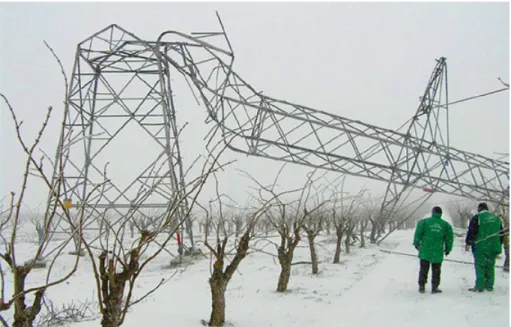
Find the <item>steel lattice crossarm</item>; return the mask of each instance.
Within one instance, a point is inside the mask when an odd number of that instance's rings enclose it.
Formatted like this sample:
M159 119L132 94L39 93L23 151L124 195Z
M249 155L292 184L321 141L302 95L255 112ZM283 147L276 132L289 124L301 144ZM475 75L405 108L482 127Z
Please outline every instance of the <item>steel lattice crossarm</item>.
M233 55L231 50L223 50L217 46L177 32L166 32L160 36L158 49L167 48L159 57L169 62L191 80L198 89L211 117L217 124L225 140L235 139L229 146L232 150L246 154L354 175L397 184L477 199L487 199L507 205L507 197L502 198L509 182L509 163L453 148L434 138L436 126L423 126L424 131L430 128L429 139L427 133L412 132L402 133L353 120L263 95L247 83L232 70ZM413 119L418 120L422 113L430 114L433 107L442 107L433 98L426 104L427 93ZM181 41L161 42L169 36L180 37ZM206 49L207 57L196 55L198 49ZM226 34L222 35L229 45ZM414 135L421 134L422 139ZM434 72L433 81L437 77Z

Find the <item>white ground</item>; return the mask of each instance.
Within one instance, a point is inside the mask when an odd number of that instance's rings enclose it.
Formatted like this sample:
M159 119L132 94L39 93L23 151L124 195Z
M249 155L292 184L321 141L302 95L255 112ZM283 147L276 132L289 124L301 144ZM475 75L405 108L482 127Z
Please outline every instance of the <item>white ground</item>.
M391 235L380 248L368 244L368 249L353 248L348 256L343 251L341 264L331 264L335 244L332 237L320 237L318 247L321 262L319 275L311 276L309 265L297 265L293 267L288 293L279 294L275 291L279 268L278 263L270 256L260 253L252 253L241 263L239 272L234 275L227 291L227 320L230 325L248 327L275 326L361 327L369 326L416 327L467 326L509 326L509 290L508 275L497 268L495 292L491 293L474 294L466 290L473 285L474 275L473 265L447 262L443 265L441 289L443 294L418 294L417 288L418 258L410 256L384 253L379 249L390 249L415 255L417 251L411 246L413 231L400 231ZM208 283L209 271L209 260L204 258L197 261L175 276L150 297L131 309L123 326L131 327L150 326L201 326L200 320L209 318L211 302ZM79 271L65 284L49 289L48 296L56 304L74 301L94 300L95 287L90 270L90 262L87 258L80 265ZM140 294L154 286L163 278L170 276L175 270L160 268L169 261L168 255L163 255L146 271L135 291ZM449 259L472 262L472 254L464 252L462 238L456 238L454 250ZM309 260L306 242L303 240L296 256L296 261ZM100 325L98 320L67 325L74 327L90 327ZM265 250L275 252L269 245ZM43 270L38 270L37 274L42 276ZM34 278L30 284L38 283Z

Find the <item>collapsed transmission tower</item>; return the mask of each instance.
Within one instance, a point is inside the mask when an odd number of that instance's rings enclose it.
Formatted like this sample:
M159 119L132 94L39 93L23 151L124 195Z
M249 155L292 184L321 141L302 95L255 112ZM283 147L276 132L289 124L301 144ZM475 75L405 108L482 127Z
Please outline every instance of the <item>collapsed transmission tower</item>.
M94 155L91 144L100 140L94 133L100 128L107 136L96 152L101 151L118 132L102 128L100 121L114 106L122 109L123 114L114 115L116 119L134 121L147 131L162 148L161 154L148 170L154 169L158 160L168 164L168 170L160 175L143 173L132 183L165 178L169 181L155 188L154 192L166 194L157 205L164 207L175 192L184 192L184 184L179 151L168 151L179 144L172 90L169 75L169 67L177 70L193 88L208 112L208 122L213 124L209 139L221 134L230 149L236 152L387 182L388 186L381 210L387 216L410 189L422 189L432 193L446 193L479 200L486 199L508 207L509 164L505 161L493 159L451 147L446 131L439 124L440 116L448 117L447 75L445 58L439 59L415 114L404 132L379 127L266 96L244 81L233 69L234 54L220 18L221 31L186 34L174 31L163 32L155 41L145 41L116 25L111 25L79 44L69 100L76 113L69 120L69 127L83 130L85 158L80 164L70 156L79 174L65 176L67 191L82 202L87 187L99 181L91 177L92 169L101 175L101 170L93 165ZM126 196L127 189L118 189L112 181L111 186L119 195L104 205L114 208L129 205L130 197ZM123 98L123 91L134 80L142 81L146 87L138 96L129 99ZM120 75L126 82L116 89L111 85L110 78ZM153 120L158 132L150 132L148 118ZM191 228L188 220L187 231L193 245ZM149 105L145 112L140 108Z

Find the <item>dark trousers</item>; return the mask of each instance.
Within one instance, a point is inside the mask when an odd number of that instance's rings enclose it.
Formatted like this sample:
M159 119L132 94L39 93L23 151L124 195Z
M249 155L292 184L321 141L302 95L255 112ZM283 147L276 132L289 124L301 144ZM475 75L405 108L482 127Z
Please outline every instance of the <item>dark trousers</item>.
M438 288L439 284L440 284L441 268L442 263L432 263L428 261L420 259L420 263L419 280L419 285L424 287L427 282L430 265L432 266L432 288L434 289Z

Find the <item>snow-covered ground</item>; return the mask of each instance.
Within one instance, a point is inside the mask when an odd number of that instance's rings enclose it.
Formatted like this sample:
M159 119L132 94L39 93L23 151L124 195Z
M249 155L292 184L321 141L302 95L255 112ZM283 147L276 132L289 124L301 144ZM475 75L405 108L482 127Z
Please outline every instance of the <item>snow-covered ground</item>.
M442 269L442 294L418 294L417 289L418 259L413 256L386 253L379 250L389 250L416 255L416 251L411 245L413 230L395 232L379 247L369 244L365 250L354 245L350 254L341 253L341 264L331 264L335 245L333 236L319 236L317 248L320 259L320 274L313 276L309 265L294 265L288 291L282 295L275 291L279 272L278 262L270 256L259 252L253 253L246 257L229 285L226 295L227 303L226 319L229 325L248 327L275 326L361 327L372 326L414 327L425 326L509 326L509 290L508 275L498 268L496 275L496 287L493 293L476 294L466 291L474 282L473 265L450 262L445 262ZM131 327L150 326L201 326L200 320L209 318L211 303L208 281L210 260L203 257L184 269L179 269L176 275L151 296L131 309L123 326ZM84 259L75 275L66 283L50 289L47 294L56 305L73 301L95 301L93 280L89 259ZM136 291L141 294L153 287L163 278L168 277L177 270L161 267L168 264L169 255L161 255L141 276ZM472 255L464 251L462 238L456 238L454 250L448 259L472 262ZM295 261L310 260L306 242L302 241L295 257ZM100 325L98 320L67 325L74 327L90 327ZM44 270L38 270L29 284L37 284L36 275L43 277ZM268 246L267 251L276 251Z

